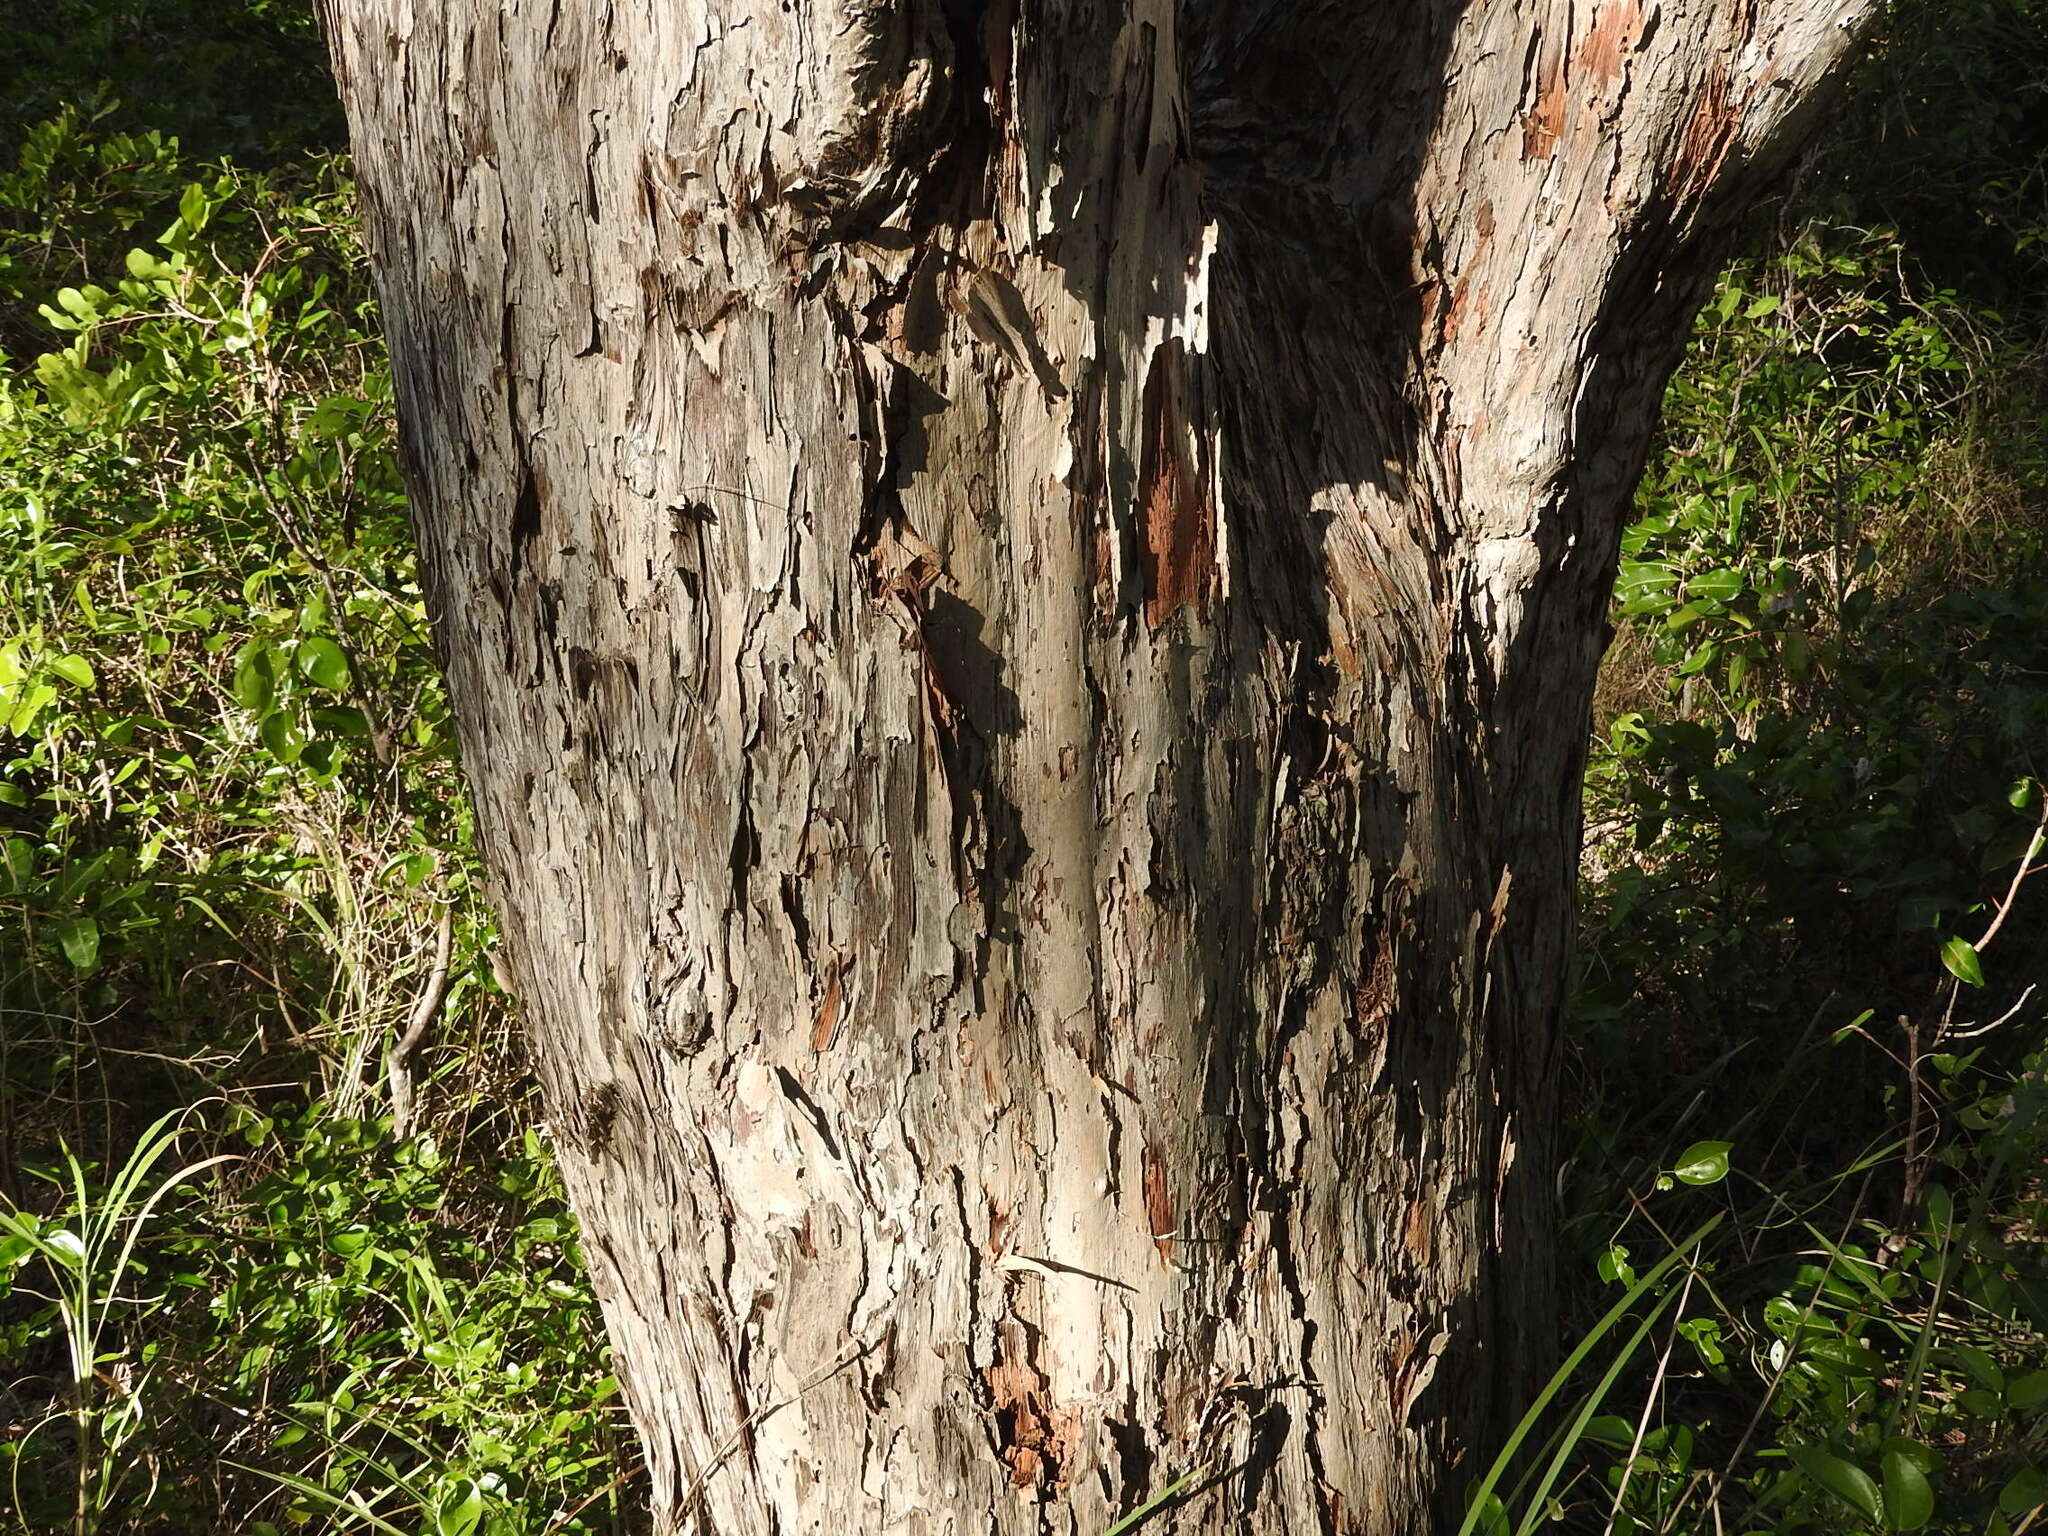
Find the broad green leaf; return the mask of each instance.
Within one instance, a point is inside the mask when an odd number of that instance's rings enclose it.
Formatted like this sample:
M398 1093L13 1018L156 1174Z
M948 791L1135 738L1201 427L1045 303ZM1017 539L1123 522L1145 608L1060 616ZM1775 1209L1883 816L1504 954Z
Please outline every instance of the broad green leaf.
M25 736L32 731L43 710L57 698L57 690L53 685L39 683L31 686L21 693L15 701L7 721L8 731L17 736Z
M352 707L323 707L310 710L310 722L320 730L338 737L365 738L369 733L367 720L360 710Z
M1951 937L1944 943L1941 953L1942 962L1948 971L1966 984L1975 987L1984 986L1984 978L1978 953L1974 946L1960 937Z
M1688 592L1693 598L1724 602L1732 600L1743 590L1744 582L1741 572L1728 568L1720 568L1692 578L1688 582Z
M1939 1184L1930 1184L1923 1193L1923 1202L1932 1232L1937 1236L1944 1236L1953 1225L1953 1201L1945 1187Z
M1626 1286L1635 1284L1635 1273L1629 1262L1628 1248L1614 1243L1597 1261L1597 1271L1602 1281L1617 1282Z
M1982 1349L1967 1345L1952 1345L1946 1352L1980 1386L1991 1392L2002 1393L2006 1387L2004 1373L1993 1358Z
M1690 653L1675 669L1677 676L1690 676L1702 672L1715 660L1721 650L1718 642L1710 640L1702 644Z
M64 680L80 688L91 688L96 680L93 669L85 657L73 654L62 654L48 661L48 669Z
M1891 1529L1898 1531L1913 1531L1924 1525L1934 1512L1934 1495L1926 1473L1916 1460L1897 1448L1902 1442L1894 1441L1887 1444L1881 1456L1882 1490L1884 1516Z
M1929 1446L1906 1437L1894 1437L1884 1442L1883 1455L1900 1457L1916 1468L1926 1477L1931 1478L1941 1469L1941 1457Z
M2011 1407L2023 1411L2036 1411L2048 1404L2048 1370L2031 1372L2011 1382L2007 1391L2007 1400Z
M1883 1518L1883 1504L1878 1486L1863 1469L1818 1446L1788 1446L1787 1453L1801 1470L1817 1484L1873 1521Z
M1721 1141L1701 1141L1693 1144L1684 1151L1671 1171L1678 1180L1694 1186L1707 1186L1720 1182L1729 1172L1729 1153L1733 1143Z
M2048 1502L2048 1478L2040 1468L2031 1465L2025 1467L2006 1484L1999 1494L1999 1508L2008 1515L2017 1516Z
M83 975L97 969L100 949L100 930L95 920L87 916L79 916L61 920L53 925L53 931L64 954L75 969Z
M1883 1370L1884 1359L1874 1351L1853 1341L1839 1337L1821 1336L1805 1340L1805 1351L1809 1358L1817 1359L1838 1370L1852 1375L1873 1376Z
M315 636L301 641L297 649L296 664L301 675L317 686L337 693L347 688L350 676L349 664L340 648L330 640Z
M276 677L269 647L258 641L245 645L238 654L233 683L233 691L237 701L243 708L260 715L268 711L274 700Z
M282 711L274 711L264 717L259 727L259 734L265 746L278 761L288 764L295 763L305 749L305 739L290 715Z
M1626 1450L1634 1446L1636 1438L1636 1427L1628 1420L1617 1415L1599 1415L1587 1420L1583 1432L1586 1438L1611 1447Z
M481 1488L474 1480L467 1480L444 1496L436 1511L436 1528L439 1536L469 1536L484 1512L485 1502Z

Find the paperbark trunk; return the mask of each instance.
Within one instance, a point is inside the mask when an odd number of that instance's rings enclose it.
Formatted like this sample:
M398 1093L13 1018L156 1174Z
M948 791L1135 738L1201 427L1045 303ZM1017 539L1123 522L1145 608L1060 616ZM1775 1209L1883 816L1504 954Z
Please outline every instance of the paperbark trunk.
M1671 368L1729 220L1849 49L1867 0L1333 5L1127 0L784 0L779 4L327 0L392 346L425 567L510 963L664 1525L710 1532L1099 1532L1177 1476L1206 1468L1162 1530L1414 1533L1449 1509L1550 1351L1551 1110L1577 848L1579 770L1619 523Z

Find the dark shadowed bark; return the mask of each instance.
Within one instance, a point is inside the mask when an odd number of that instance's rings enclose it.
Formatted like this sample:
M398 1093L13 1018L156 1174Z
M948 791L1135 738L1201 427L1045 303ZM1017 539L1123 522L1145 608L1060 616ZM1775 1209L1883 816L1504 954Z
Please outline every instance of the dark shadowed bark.
M1279 0L607 0L326 0L398 374L425 565L505 933L557 1138L665 1521L709 1533L1095 1533L1184 1471L1216 1473L1162 1529L1416 1533L1475 1475L1533 1366L1549 1364L1551 1112L1577 845L1579 769L1619 521L1719 237L1847 54L1870 0L1498 0L1382 6Z

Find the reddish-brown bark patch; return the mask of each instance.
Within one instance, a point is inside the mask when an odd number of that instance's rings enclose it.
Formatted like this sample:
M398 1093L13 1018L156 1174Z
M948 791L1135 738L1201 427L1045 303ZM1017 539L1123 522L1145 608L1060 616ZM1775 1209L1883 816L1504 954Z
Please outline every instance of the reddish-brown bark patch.
M814 1024L811 1041L813 1052L823 1052L831 1045L840 1009L842 994L840 978L836 970L828 982L819 1013Z
M1545 71L1535 104L1524 116L1524 140L1522 157L1524 161L1550 157L1562 132L1566 108L1566 81L1562 60L1553 57Z
M1692 201L1713 184L1739 135L1740 115L1731 103L1727 77L1716 73L1707 80L1689 121L1670 172L1669 191L1679 201Z
M1624 60L1641 36L1644 14L1641 0L1614 0L1601 8L1577 55L1578 72L1595 88L1613 84L1620 76Z
M1155 629L1180 608L1192 605L1203 613L1213 589L1215 570L1214 509L1189 457L1181 344L1176 340L1163 343L1153 354L1143 394L1144 432L1140 468L1139 507L1146 622Z
M1005 1342L1021 1347L1007 1351L985 1374L996 1429L999 1452L1008 1467L1012 1487L1037 1489L1040 1498L1049 1498L1065 1484L1068 1469L1079 1443L1081 1423L1078 1411L1054 1407L1045 1397L1046 1381L1022 1351L1018 1330L1012 1327L1005 1329Z
M1177 1218L1169 1187L1167 1161L1164 1151L1157 1144L1147 1141L1142 1154L1144 1202L1150 1230L1161 1258L1170 1262L1173 1243L1172 1236Z

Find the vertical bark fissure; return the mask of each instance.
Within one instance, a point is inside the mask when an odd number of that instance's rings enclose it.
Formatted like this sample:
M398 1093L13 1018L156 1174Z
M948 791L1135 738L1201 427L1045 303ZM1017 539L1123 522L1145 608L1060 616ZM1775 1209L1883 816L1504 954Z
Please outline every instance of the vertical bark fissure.
M537 1068L665 1523L703 1531L1097 1532L1182 1471L1214 1469L1177 1529L1405 1533L1449 1506L1546 1344L1513 1310L1542 1304L1551 1065L1569 941L1577 766L1618 519L1717 233L1868 7L1538 0L1373 19L1346 5L1150 0L798 0L779 6L327 3L386 304L427 580Z

